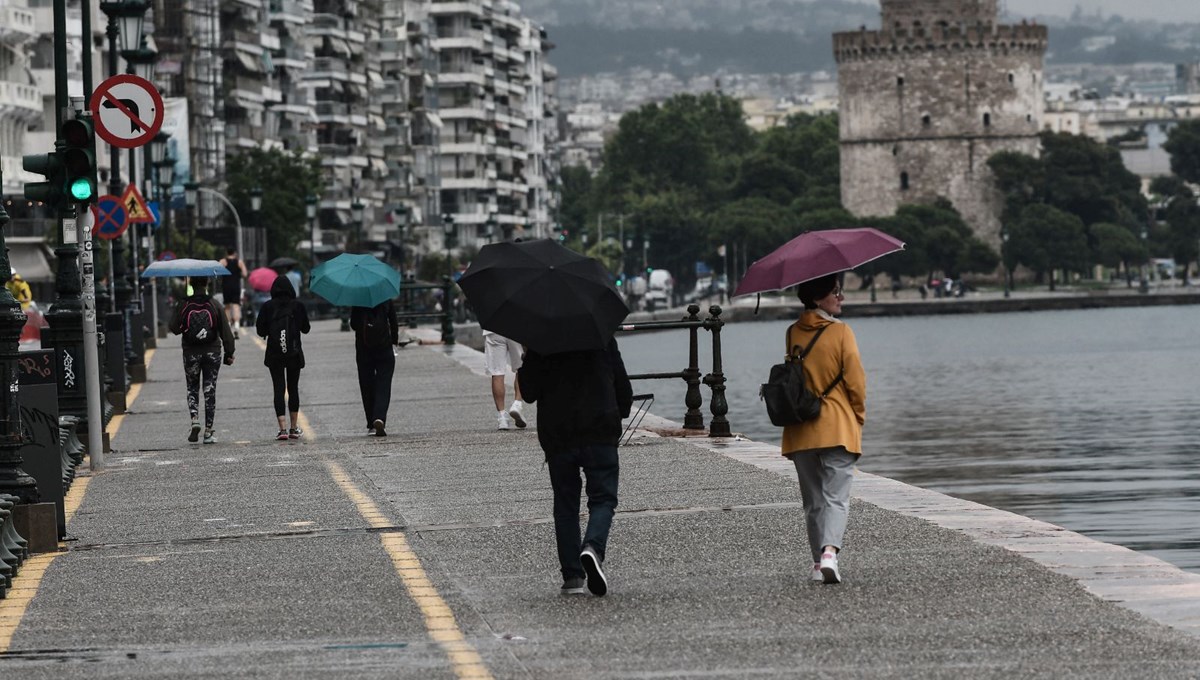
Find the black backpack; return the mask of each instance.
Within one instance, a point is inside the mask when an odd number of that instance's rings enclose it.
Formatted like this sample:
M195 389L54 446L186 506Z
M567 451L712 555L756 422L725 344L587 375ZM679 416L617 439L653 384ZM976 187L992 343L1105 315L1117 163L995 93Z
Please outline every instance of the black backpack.
M798 345L794 346L785 361L772 367L768 381L760 386L760 398L765 402L771 422L777 426L784 426L798 424L815 420L820 414L821 402L843 378L843 373L839 372L838 376L826 390L819 395L813 393L807 386L803 369L803 362L820 336L828 326L822 326L801 353L797 354Z
M392 335L390 321L390 310L386 303L369 310L365 316L363 331L363 342L366 347L385 347L391 344Z
M300 355L300 348L299 329L295 317L295 301L289 299L287 302L279 305L273 312L270 324L270 329L267 337L268 349L273 348L273 354L287 358Z
M185 300L181 313L183 331L182 332L182 343L190 346L207 345L213 343L216 337L217 322L214 316L214 308L211 299L202 301L194 300Z

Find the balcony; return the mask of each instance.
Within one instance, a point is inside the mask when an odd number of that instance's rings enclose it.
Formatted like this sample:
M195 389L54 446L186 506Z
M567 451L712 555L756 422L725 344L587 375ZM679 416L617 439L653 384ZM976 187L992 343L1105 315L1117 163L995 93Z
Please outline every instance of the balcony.
M14 82L0 81L0 115L8 116L31 121L41 119L43 111L42 106L42 95L40 90L34 86Z
M464 119L487 120L487 113L482 107L476 106L470 107L458 107L441 109L438 113L443 120L457 120Z
M38 34L35 18L35 13L29 9L5 6L0 8L0 42L10 45L21 45L35 38Z
M435 38L432 42L433 46L438 50L461 49L466 49L473 50L477 52L483 52L484 48L484 44L483 33L478 31L466 31L459 35L440 37Z
M478 142L454 143L443 143L440 150L443 155L486 155L489 150L486 145Z
M430 16L446 16L464 14L479 17L484 17L482 5L478 2L457 0L435 0L428 5L426 10Z
M271 0L268 11L268 18L271 23L280 23L301 26L306 25L308 12L304 8L302 4L296 0Z

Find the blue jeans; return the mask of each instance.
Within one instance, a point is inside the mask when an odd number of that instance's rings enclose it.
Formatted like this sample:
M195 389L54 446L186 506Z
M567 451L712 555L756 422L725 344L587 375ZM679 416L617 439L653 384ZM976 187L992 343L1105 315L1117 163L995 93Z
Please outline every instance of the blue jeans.
M557 548L563 579L586 576L579 559L582 548L590 545L600 559L604 560L609 531L617 503L619 462L616 445L588 445L554 451L549 458L548 465L554 497L554 518ZM579 520L581 492L584 488L580 475L581 468L586 479L587 504L589 515L586 531L581 544Z

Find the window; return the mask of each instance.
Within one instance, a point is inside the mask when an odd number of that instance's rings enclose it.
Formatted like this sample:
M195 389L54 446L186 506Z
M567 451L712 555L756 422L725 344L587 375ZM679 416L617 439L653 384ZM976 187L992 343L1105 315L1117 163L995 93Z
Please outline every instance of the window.
M1009 84L1014 84L1015 82L1015 77L1014 73L1010 72L1009 72L1007 76L1007 77Z
M990 127L991 123L991 113L983 113L983 123L984 127Z
M905 84L905 80L904 76L898 76L897 79L897 87L899 88L903 88Z
M925 127L930 127L932 122L930 114L923 114L921 118L922 126Z
M908 191L910 183L909 180L909 176L907 172L902 172L900 175L900 189L903 191Z

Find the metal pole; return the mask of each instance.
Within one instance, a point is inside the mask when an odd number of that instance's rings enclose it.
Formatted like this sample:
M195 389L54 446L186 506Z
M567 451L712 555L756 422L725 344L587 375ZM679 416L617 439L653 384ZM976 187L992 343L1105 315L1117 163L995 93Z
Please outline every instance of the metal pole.
M84 351L84 359L86 370L85 386L87 397L89 426L88 431L88 449L90 456L90 466L92 470L100 470L104 466L103 431L100 399L100 374L97 329L97 317L95 297L94 256L90 230L83 228L77 219L75 226L77 240L82 246L81 257ZM80 204L81 209L88 209L87 204Z
M91 0L79 0L82 13L82 45L86 46L82 51L82 63L84 90L83 94L85 102L90 102L93 91L93 82L92 25L92 7Z
M316 218L310 220L310 269L316 266L315 246L316 224Z

